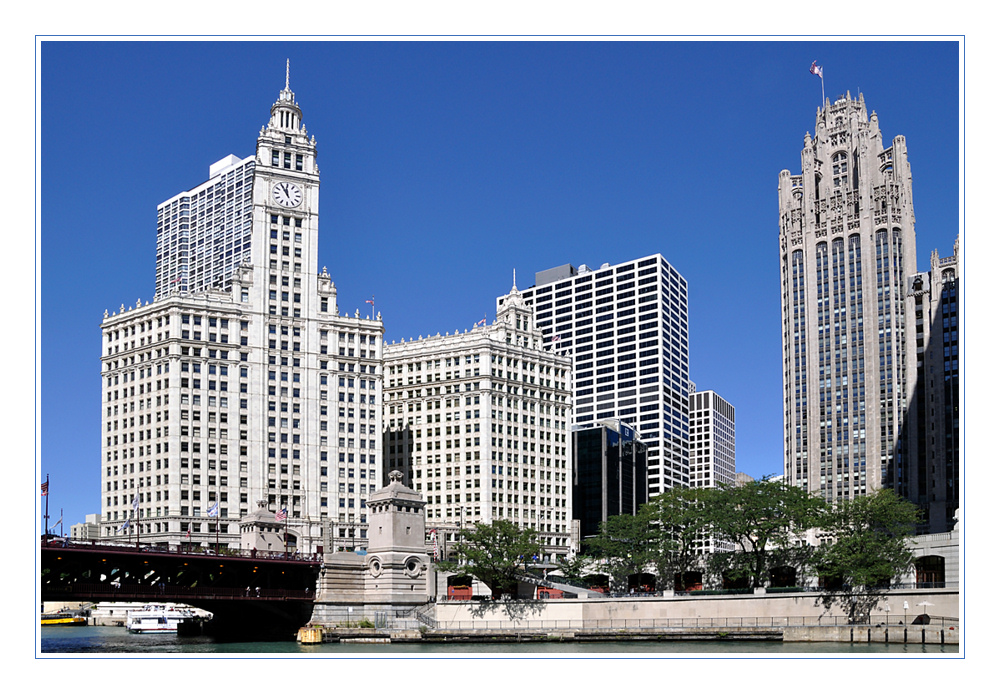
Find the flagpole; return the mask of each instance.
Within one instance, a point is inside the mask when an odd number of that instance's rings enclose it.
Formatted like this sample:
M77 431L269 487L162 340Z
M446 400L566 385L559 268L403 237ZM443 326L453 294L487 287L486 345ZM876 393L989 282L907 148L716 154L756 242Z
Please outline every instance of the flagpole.
M48 491L49 493L49 476L47 473L46 479L45 496L46 500L45 509L45 535L48 536L49 534L49 528L48 524L49 518L48 502L49 498Z
M821 81L821 111L825 106L825 85L823 73L823 66L817 65L817 61L814 60L810 68L810 73L820 77Z

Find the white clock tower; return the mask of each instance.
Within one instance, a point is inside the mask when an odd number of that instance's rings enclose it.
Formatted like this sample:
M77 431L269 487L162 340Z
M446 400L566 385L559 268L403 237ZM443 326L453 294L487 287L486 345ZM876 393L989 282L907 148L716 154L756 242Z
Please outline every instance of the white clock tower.
M254 281L258 287L266 287L266 275L270 269L286 270L298 274L304 272L316 274L317 264L319 193L319 170L317 166L315 137L309 137L302 121L302 113L293 93L289 88L288 67L286 62L286 81L277 101L272 105L270 121L262 128L258 138L254 182L253 229L265 233L260 243L255 244L253 263L259 274ZM269 268L271 246L288 247L296 241L296 255L281 256L277 268Z
M367 543L368 496L381 486L382 323L380 316L340 315L335 286L325 268L318 273L319 171L316 162L316 143L302 124L302 113L289 86L286 62L286 83L258 136L255 157L230 156L210 167L210 180L159 205L158 219L157 292L152 301L105 315L103 366L102 537L119 533L125 522L148 544L212 546L217 540L233 549L239 547L239 521L259 506L261 514L286 512L289 550L351 549Z

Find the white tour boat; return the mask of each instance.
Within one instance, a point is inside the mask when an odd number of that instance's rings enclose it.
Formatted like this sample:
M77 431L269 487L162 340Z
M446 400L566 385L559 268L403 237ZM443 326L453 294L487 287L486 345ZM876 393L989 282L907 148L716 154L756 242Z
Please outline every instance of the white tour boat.
M129 611L127 616L126 625L128 631L133 633L176 632L180 623L195 617L193 611L186 609L179 609L162 605L146 605L142 609Z

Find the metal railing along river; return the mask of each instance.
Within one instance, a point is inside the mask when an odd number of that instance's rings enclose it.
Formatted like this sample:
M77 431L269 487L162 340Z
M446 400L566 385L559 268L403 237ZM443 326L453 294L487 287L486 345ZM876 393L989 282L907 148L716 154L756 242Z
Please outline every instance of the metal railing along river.
M914 616L910 614L904 623L904 615L880 615L865 623L851 623L846 616L758 617L711 617L594 620L578 619L563 620L515 619L436 620L435 627L442 630L540 630L608 631L619 630L632 632L701 629L777 629L793 627L866 626L875 627L905 625L958 629L959 619L943 617L929 617L927 622L913 623Z

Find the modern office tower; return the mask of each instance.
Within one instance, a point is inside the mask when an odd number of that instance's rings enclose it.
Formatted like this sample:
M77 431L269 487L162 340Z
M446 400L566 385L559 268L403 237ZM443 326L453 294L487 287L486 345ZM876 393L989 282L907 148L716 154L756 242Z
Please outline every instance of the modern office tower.
M647 448L633 428L617 420L608 420L583 426L575 425L573 429L572 498L573 518L580 522L580 539L595 537L600 533L600 524L617 515L636 515L642 505L648 501L646 476Z
M380 317L340 316L335 287L325 268L317 273L319 171L316 164L316 144L301 124L301 110L286 83L258 137L256 154L248 158L228 157L210 167L208 181L159 205L156 292L153 301L106 315L102 324L102 536L124 536L161 544L215 544L217 529L224 545L239 547L239 518L256 511L260 500L270 512L287 511L290 541L295 549L311 552L323 547L324 526L337 525L344 536L364 531L366 497L381 485L381 357L383 329Z
M607 264L598 269L565 265L535 274L535 286L522 292L525 302L532 306L547 347L573 358L574 424L583 425L611 418L621 420L636 429L649 449L649 497L675 486L689 485L688 454L689 433L688 410L689 356L687 282L659 253L612 266ZM505 298L499 297L498 308Z
M160 204L157 209L157 231L156 298L171 293L202 292L209 289L228 289L234 272L242 264L252 262L251 252L253 221L255 156L243 159L230 155L210 167L208 180L191 190L183 192ZM304 166L304 154L298 154L300 166Z
M733 406L712 390L691 392L690 400L690 487L715 487L721 484L733 485L736 479L735 460L735 410Z
M801 157L801 174L779 173L779 188L784 407L784 472L786 481L835 502L897 484L905 453L901 436L907 404L907 348L906 299L908 278L916 273L914 221L910 170L905 139L899 135L885 148L876 114L868 115L863 98L847 95L817 110L815 136L806 135Z
M960 499L959 476L960 461L959 320L959 283L960 279L959 246L956 239L953 256L941 259L936 251L931 255L931 270L909 277L908 316L913 326L911 352L916 357L908 361L914 386L906 422L908 456L896 490L923 509L925 522L919 527L920 532L938 533L952 531Z
M427 525L442 543L454 541L463 526L503 519L537 531L547 558L568 553L572 513L569 475L570 360L543 349L542 333L535 327L531 311L515 286L508 294L494 324L460 333L430 336L384 346L385 371L384 438L386 470L403 472L403 483L426 496Z

